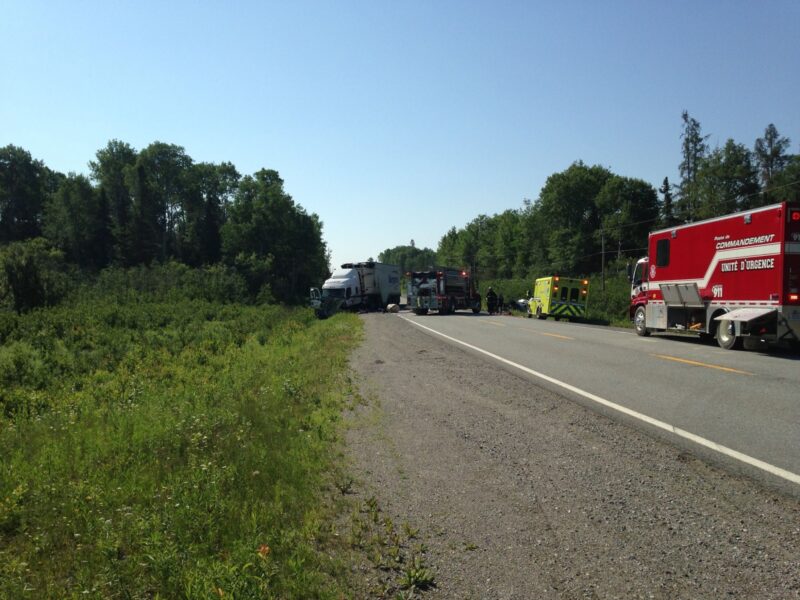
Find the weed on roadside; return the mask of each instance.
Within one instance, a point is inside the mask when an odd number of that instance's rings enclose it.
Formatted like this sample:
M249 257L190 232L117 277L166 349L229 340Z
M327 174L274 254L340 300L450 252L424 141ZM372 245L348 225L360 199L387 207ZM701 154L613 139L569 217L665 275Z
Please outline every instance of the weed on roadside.
M393 520L382 512L377 499L370 496L354 508L350 516L348 537L352 550L364 556L371 566L371 572L367 575L362 574L362 579L376 578L380 583L371 587L371 597L405 599L417 597L422 593L435 587L435 572L427 566L425 556L428 548L417 540L420 531L405 521L400 528L396 527Z

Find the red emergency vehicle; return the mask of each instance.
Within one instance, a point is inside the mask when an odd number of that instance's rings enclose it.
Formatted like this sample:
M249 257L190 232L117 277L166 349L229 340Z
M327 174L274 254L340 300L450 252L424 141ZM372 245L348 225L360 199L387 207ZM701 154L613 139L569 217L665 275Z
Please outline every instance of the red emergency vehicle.
M743 338L748 337L775 342L798 342L800 334L800 206L784 202L720 217L655 231L649 235L648 256L638 261L631 276L632 283L630 313L637 334L645 336L654 331L686 332L715 337L721 347L728 349L740 346Z
M477 292L474 285L474 281L469 272L465 270L446 267L440 267L425 271L415 271L406 274L408 281L408 287L407 298L408 304L416 314L422 315L434 310L441 314L451 314L460 309L470 309L476 314L480 312L481 304L481 297Z

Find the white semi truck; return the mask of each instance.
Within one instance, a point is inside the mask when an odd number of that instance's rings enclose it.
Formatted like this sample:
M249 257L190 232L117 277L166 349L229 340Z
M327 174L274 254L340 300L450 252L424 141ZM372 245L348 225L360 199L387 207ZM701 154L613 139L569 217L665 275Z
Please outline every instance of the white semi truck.
M320 318L324 318L344 309L381 309L392 303L400 303L400 266L367 261L356 263L343 263L323 284L322 288L311 288L310 293L311 304Z

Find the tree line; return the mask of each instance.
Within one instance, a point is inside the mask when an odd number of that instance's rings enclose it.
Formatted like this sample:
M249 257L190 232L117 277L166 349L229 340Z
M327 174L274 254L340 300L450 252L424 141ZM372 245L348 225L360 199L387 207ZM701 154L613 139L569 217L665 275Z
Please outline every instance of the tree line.
M0 242L7 293L16 279L33 277L34 263L61 259L82 272L95 272L110 266L124 268L176 262L192 267L224 266L243 276L251 296L290 302L298 300L328 272L328 251L322 236L322 223L316 214L309 214L284 191L284 183L276 170L264 169L243 177L230 161L217 164L194 161L181 146L156 142L139 151L123 141L111 140L89 163L89 176L53 171L22 148L11 145L0 148Z
M379 255L381 261L413 265L414 270L432 264L469 267L483 280L530 278L556 273L582 276L600 272L608 266L619 271L627 261L646 252L648 233L653 230L753 208L785 200L800 201L800 155L789 153L790 141L771 123L751 149L729 138L722 147L710 149L699 122L684 111L682 115L680 182L674 185L665 177L659 189L640 179L621 176L604 167L576 162L563 171L549 176L535 201L525 199L522 207L490 216L479 215L462 228L453 227L442 236L436 250L403 246L387 249Z

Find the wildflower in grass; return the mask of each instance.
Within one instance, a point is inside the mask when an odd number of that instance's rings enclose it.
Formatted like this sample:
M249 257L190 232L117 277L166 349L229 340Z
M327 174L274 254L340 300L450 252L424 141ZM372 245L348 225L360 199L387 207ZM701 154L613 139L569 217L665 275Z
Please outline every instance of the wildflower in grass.
M269 546L265 544L261 544L258 550L258 554L262 559L266 559L269 554L271 550Z

